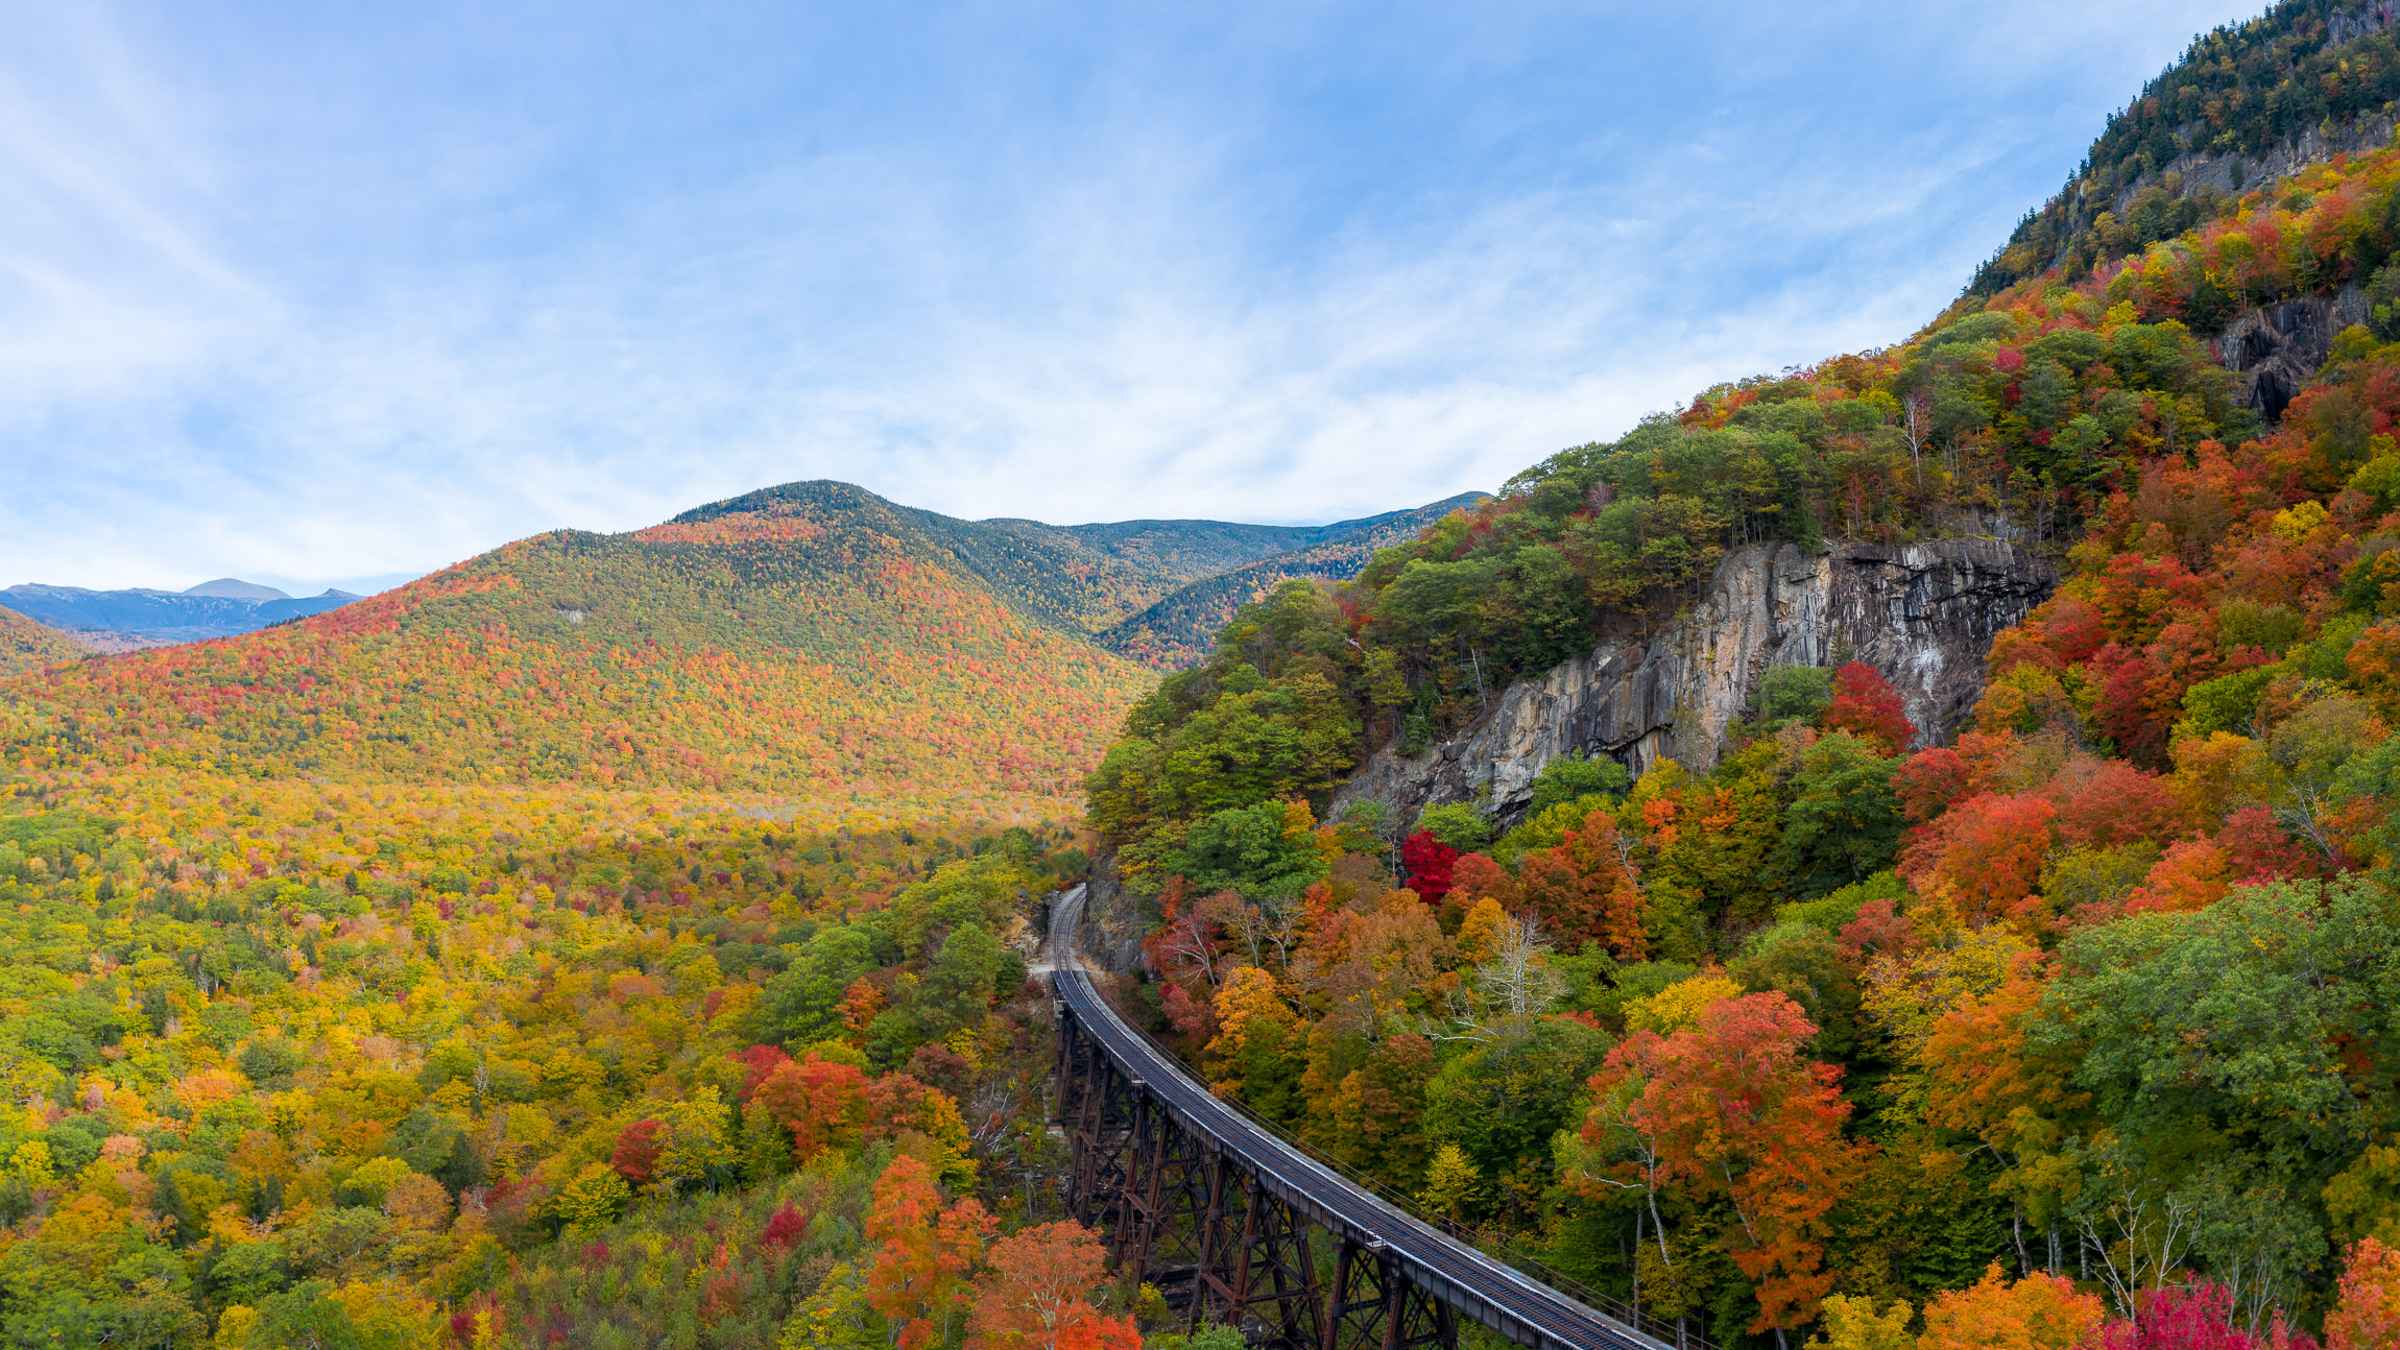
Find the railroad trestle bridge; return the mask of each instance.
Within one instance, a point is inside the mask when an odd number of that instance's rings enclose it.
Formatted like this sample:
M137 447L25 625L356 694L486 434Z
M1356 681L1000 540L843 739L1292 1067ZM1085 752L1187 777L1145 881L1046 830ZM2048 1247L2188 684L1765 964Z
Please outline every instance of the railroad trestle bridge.
M1058 1037L1056 1106L1072 1152L1065 1199L1071 1215L1101 1231L1114 1266L1153 1285L1194 1321L1227 1322L1277 1350L1455 1350L1462 1324L1479 1324L1514 1344L1551 1350L1707 1350L1698 1339L1664 1327L1638 1327L1634 1309L1604 1312L1532 1277L1380 1198L1214 1096L1173 1058L1126 1023L1103 998L1080 963L1074 942L1084 899L1080 886L1053 898L1049 949Z

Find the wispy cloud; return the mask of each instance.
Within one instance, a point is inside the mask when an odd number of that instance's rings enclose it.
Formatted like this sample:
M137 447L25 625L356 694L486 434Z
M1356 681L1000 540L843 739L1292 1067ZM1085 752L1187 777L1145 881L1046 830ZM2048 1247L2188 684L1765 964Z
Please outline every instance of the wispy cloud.
M973 9L898 31L871 14L722 11L706 20L438 11L348 32L195 11L14 26L40 35L0 59L0 289L0 580L178 584L228 572L321 578L433 567L544 527L633 528L697 502L796 477L839 476L938 510L1067 520L1162 514L1324 519L1491 485L1559 446L1609 435L1713 382L1901 337L1942 305L2017 213L2061 179L2102 117L2222 8L2158 3L2103 15L2058 2L2011 12L2022 45L1986 41L1979 11L1897 18L1882 6L1700 12L1267 10L1235 22Z

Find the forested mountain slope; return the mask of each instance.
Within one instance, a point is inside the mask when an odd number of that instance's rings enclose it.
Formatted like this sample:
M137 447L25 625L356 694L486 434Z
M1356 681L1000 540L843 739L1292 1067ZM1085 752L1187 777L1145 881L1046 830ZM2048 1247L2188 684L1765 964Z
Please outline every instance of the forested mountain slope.
M92 764L371 781L455 781L669 787L829 800L943 801L996 809L1064 794L1148 676L1128 663L1027 617L949 560L875 528L802 516L723 515L614 536L561 532L528 539L342 610L241 637L96 661L6 691L5 756L38 770Z
M1292 583L1235 617L1209 658L1142 701L1089 786L1089 810L1147 927L1156 1015L1222 1091L1426 1207L1734 1344L1790 1343L1812 1330L1844 1346L2389 1346L2400 1296L2400 1213L2390 1172L2400 1129L2400 962L2400 740L2391 735L2400 656L2400 311L2369 305L2269 409L2186 321L2375 290L2400 245L2400 149L2379 148L2261 184L2132 254L2018 276L1893 348L1716 389L1612 442L1565 450L1334 588ZM1954 743L1925 745L1893 685L1910 652L1757 670L1710 767L1554 753L1505 812L1470 798L1399 816L1370 794L1334 795L1374 748L1420 749L1479 721L1512 684L1672 628L1735 551L1889 549L1980 536L2056 559L2057 591L1990 642L1985 686ZM2265 30L2306 34L2319 6L2290 5Z
M1046 1053L1019 957L1032 901L1079 861L1057 833L969 837L938 826L839 830L690 793L267 781L152 770L138 776L0 782L0 1193L0 1345L292 1348L874 1346L940 1329L1006 1338L1041 1314L1100 1350L1136 1348L1091 1236L1025 1206L1047 1184L1039 1091ZM940 1279L924 1277L939 1230Z
M0 608L0 679L73 659L84 651L64 634L13 611Z
M1419 508L1319 526L1269 526L1201 520L1147 520L1067 526L1017 519L965 520L895 504L852 484L818 480L766 489L683 513L661 528L688 530L693 538L740 521L806 522L810 528L872 531L974 578L1031 617L1078 636L1097 637L1120 654L1160 664L1183 659L1215 629L1174 611L1128 633L1137 613L1163 601L1172 606L1182 589L1242 569L1260 567L1266 575L1349 575L1379 545L1482 497L1471 493ZM1216 614L1216 606L1206 599L1188 603L1198 613Z
M1364 560L1364 543L1443 515L1454 503L1321 527L1272 527L1178 520L1058 528L1025 521L968 522L895 505L849 484L794 483L696 510L630 535L557 532L528 539L336 612L241 637L97 663L12 692L0 731L9 757L34 766L100 763L373 781L569 782L758 793L822 800L944 801L976 807L1065 800L1149 676L1088 641L1092 628L1226 567L1345 572Z
M232 639L61 666L0 687L0 1256L0 1344L187 1346L863 1346L962 1338L1012 1345L1038 1325L1100 1350L1140 1345L1089 1232L1055 1222L1038 1085L1048 1059L1021 957L1040 895L1083 864L1061 828L998 830L1008 820L1049 821L1149 673L1026 614L946 554L840 516L726 513L623 535L544 534L337 612Z
M1376 551L1410 537L1454 511L1471 508L1488 495L1473 492L1418 508L1294 533L1281 541L1291 546L1267 558L1191 582L1099 634L1097 640L1109 649L1149 664L1182 669L1203 659L1216 635L1241 606L1259 598L1283 581L1298 578L1341 580L1358 574Z
M2400 86L2400 44L2393 7L2378 0L2285 0L2257 18L2211 30L2115 117L2057 196L2026 215L1999 252L1976 273L1967 294L1976 301L2051 269L2078 279L2096 266L2220 215L2238 196L2337 153L2377 149L2391 138Z
M1066 533L1107 555L1137 562L1163 575L1192 582L1286 555L1302 555L1327 549L1352 547L1398 530L1410 531L1489 495L1471 491L1423 506L1319 525L1271 526L1198 520L1147 520L1055 527L1020 521L991 522L1014 527L1032 526Z

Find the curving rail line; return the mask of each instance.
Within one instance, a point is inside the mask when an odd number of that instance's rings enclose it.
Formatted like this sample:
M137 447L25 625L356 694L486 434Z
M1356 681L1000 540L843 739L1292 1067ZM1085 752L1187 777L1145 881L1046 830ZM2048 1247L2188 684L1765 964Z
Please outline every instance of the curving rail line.
M1110 1060L1186 1128L1206 1138L1255 1174L1268 1189L1335 1236L1396 1258L1412 1282L1442 1305L1518 1344L1543 1350L1672 1350L1671 1346L1534 1279L1370 1193L1243 1115L1190 1076L1183 1066L1126 1023L1100 994L1083 967L1077 941L1086 890L1079 885L1054 900L1048 941L1053 995Z

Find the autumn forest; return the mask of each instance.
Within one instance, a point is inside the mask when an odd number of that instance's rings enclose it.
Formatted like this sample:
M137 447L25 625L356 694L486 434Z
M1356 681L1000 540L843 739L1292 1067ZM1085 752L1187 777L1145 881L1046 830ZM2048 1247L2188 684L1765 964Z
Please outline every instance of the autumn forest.
M1209 1087L1320 1160L1497 1257L1722 1350L2389 1350L2400 1345L2400 436L2400 31L2382 9L2297 0L2205 37L2109 125L2065 191L2027 216L1949 308L1894 344L1703 390L1610 439L1555 450L1483 493L1322 527L954 520L827 481L760 490L630 532L537 534L347 607L235 637L106 656L0 610L0 1346L763 1347L791 1350L1239 1350L1266 1330L1194 1315L1064 1209L1069 1142L1054 1118L1055 1011L1042 974L1049 896L1090 888L1093 971L1117 1007ZM2045 592L1987 635L1957 727L1928 730L1909 663L1828 656L1744 672L1739 716L1694 762L1593 736L1541 759L1523 796L1376 794L1370 766L1455 761L1520 688L1606 644L1668 632L1746 549L1906 546L1995 539L2038 562Z

